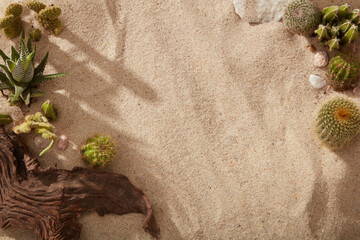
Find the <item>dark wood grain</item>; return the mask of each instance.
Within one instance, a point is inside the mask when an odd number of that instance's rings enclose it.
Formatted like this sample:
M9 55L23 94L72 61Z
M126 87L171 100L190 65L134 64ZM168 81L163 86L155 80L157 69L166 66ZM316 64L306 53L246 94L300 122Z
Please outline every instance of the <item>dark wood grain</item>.
M26 147L22 145L16 136L8 135L3 128L0 128L0 208L0 224L2 228L13 227L31 229L39 240L79 239L82 226L77 220L82 212L95 210L100 216L111 213L120 215L130 213L141 213L146 216L142 227L154 237L158 237L159 229L156 224L149 201L142 191L134 186L125 176L118 174L92 170L76 167L71 170L62 170L50 167L42 168L36 158L32 158L27 152Z

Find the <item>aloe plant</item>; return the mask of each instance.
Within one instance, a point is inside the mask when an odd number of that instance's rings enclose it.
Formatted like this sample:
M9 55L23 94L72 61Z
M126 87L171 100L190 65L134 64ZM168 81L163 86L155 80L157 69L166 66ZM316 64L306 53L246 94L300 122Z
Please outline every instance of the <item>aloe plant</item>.
M59 77L67 75L67 73L59 73L47 75L43 75L49 54L48 52L36 68L34 65L34 59L36 51L36 45L33 49L30 37L25 45L25 34L23 30L18 52L13 46L11 49L10 58L0 49L0 54L6 65L0 64L0 68L4 71L0 73L0 90L10 90L10 94L8 96L8 100L11 105L16 104L22 101L29 106L31 98L45 95L46 93L36 88L39 84Z

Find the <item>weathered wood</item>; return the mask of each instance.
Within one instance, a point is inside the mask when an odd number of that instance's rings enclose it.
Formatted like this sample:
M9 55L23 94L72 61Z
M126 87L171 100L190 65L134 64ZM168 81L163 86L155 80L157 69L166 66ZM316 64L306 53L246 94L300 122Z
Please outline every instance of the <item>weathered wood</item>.
M159 230L156 224L149 201L142 191L134 186L125 176L118 174L92 170L76 167L72 171L53 168L43 168L36 159L30 157L24 145L22 145L16 136L9 135L0 127L0 225L4 228L11 226L21 228L32 229L38 240L79 239L82 225L76 220L82 212L94 210L101 216L105 214L112 213L120 215L130 213L141 213L146 216L142 227L154 237L159 236Z

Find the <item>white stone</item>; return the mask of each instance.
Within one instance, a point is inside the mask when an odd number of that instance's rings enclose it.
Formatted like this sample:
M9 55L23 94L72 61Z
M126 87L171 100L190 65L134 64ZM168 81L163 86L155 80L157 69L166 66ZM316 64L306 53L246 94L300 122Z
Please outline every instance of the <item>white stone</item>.
M324 51L321 51L317 52L314 56L314 66L321 68L327 66L329 61L329 59L328 54Z
M310 76L309 80L313 87L317 89L320 89L327 85L326 81L321 77L314 75L310 75Z
M244 20L250 23L257 23L272 22L281 20L285 7L293 0L233 0L234 7L237 14Z
M69 140L68 139L65 135L61 135L59 138L57 145L57 148L62 151L65 151L67 148L69 144Z

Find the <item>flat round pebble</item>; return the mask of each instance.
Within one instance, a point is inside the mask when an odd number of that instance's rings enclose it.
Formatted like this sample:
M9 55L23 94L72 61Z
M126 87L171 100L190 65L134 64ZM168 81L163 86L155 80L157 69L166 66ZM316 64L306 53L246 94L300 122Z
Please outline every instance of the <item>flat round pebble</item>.
M314 66L317 67L321 68L327 66L329 61L329 59L328 54L324 51L319 51L315 54L314 59Z
M61 135L59 138L57 145L57 148L62 151L65 151L67 148L69 144L69 140L68 139L65 135Z
M317 89L320 89L327 85L327 82L321 77L314 75L310 75L310 76L309 80L313 87Z

